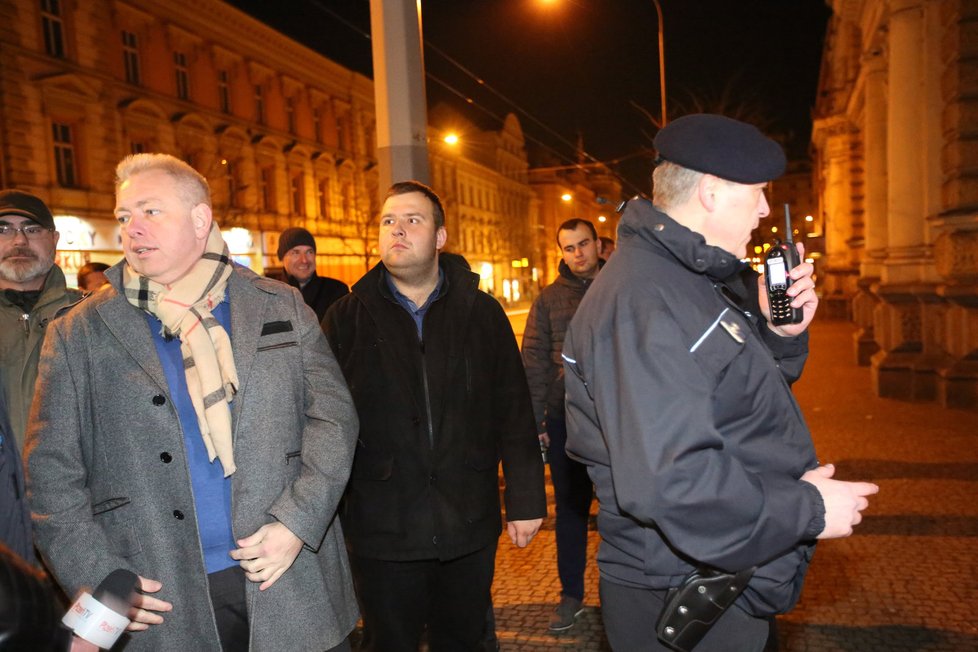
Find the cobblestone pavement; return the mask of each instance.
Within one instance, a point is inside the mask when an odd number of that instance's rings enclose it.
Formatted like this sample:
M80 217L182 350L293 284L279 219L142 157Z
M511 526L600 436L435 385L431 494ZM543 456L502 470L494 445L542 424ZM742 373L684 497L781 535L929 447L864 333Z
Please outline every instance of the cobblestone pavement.
M975 547L978 533L978 412L947 410L933 404L915 404L876 398L871 391L870 371L852 363L852 326L844 322L816 322L812 329L811 353L805 374L795 389L815 438L821 461L836 463L839 479L869 479L882 486L854 537L820 543L798 608L780 620L780 650L788 652L978 651L978 564ZM598 605L597 572L592 560L587 569L586 610L570 633L551 635L546 627L558 594L552 515L528 549L517 550L504 534L500 541L494 590L498 637L503 651L606 650ZM525 312L513 315L514 330L521 334ZM593 532L588 543L593 561L599 537Z

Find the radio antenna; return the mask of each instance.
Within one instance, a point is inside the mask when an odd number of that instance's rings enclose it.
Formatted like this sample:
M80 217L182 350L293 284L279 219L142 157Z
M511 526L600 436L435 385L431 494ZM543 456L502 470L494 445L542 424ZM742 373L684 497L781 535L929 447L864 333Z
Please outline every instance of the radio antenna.
M785 218L786 238L786 242L793 243L793 235L792 228L789 205L790 204L786 203L784 205Z

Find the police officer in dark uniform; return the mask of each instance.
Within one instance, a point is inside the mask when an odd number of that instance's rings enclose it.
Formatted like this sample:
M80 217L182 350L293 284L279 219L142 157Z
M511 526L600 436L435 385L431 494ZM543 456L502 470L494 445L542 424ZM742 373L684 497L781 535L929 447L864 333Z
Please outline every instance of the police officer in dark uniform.
M618 250L582 301L568 331L563 351L567 397L567 452L587 465L602 507L597 521L602 540L598 555L602 612L609 641L615 651L669 649L657 642L656 623L667 602L667 592L697 570L750 576L746 588L704 637L695 650L762 651L768 637L770 616L794 607L817 539L848 536L877 486L833 479L834 467L818 464L810 434L789 386L801 373L807 353L807 329L818 305L810 264L803 262L790 271L792 305L803 310L802 323L777 327L769 322L766 295L759 291L758 277L742 262L752 231L770 211L764 194L767 182L783 174L786 159L780 146L749 125L717 115L698 114L680 118L661 130L654 141L661 160L654 173L654 201L637 198L629 202L620 221Z

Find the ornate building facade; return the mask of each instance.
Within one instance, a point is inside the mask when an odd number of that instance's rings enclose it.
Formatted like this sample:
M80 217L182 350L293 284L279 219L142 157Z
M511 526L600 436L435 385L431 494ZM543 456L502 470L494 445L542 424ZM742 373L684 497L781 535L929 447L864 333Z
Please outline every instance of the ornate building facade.
M0 4L0 17L7 27L0 36L0 82L3 98L0 144L2 186L27 188L47 201L56 215L62 237L59 262L70 276L87 259L113 262L119 258L119 231L112 218L114 165L127 153L162 151L185 159L210 180L215 214L237 259L259 271L279 262L273 258L278 231L290 225L303 225L317 236L321 271L351 281L363 273L373 240L368 232L376 212L372 81L320 56L223 3L212 0L176 0L163 4L146 0L19 0Z
M71 281L80 266L90 260L113 263L121 257L119 230L113 216L113 169L130 152L167 152L188 161L210 181L215 215L236 260L261 273L277 266L277 235L287 226L304 226L316 236L319 272L352 283L377 261L376 234L379 210L373 81L337 64L218 0L173 0L164 4L147 0L10 0L0 3L0 19L6 27L0 35L0 185L33 191L52 207L61 235L58 261ZM433 110L430 153L433 187L445 197L450 249L466 257L488 291L505 300L528 298L544 276L544 257L534 249L540 202L529 183L526 147L519 121L511 114L499 125L477 128L460 117ZM460 124L464 130L462 147L450 147L436 135Z
M532 226L539 211L539 202L527 181L529 167L524 137L518 120L513 114L507 115L498 131L493 128L482 129L457 112L440 104L429 112L429 155L433 187L442 195L446 210L446 226L450 237L445 250L462 255L481 278L482 289L506 301L517 301L533 294L538 276L539 257L533 247Z
M813 133L816 156L815 182L819 214L825 225L825 258L822 266L825 303L832 313L850 316L859 327L854 353L860 362L871 365L875 390L882 396L913 400L934 400L945 405L972 408L978 405L978 98L978 3L973 0L830 0L833 11L825 45Z

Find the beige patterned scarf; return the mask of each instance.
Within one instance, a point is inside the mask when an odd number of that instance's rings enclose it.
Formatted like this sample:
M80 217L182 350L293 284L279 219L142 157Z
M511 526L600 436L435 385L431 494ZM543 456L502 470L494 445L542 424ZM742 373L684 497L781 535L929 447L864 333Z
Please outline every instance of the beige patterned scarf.
M218 456L227 478L236 470L233 455L231 413L228 405L237 390L238 381L229 336L210 311L224 299L227 282L233 270L227 248L216 222L212 224L204 253L185 276L170 285L165 286L135 273L128 264L123 269L123 281L126 298L133 305L157 317L162 323L164 337L179 337L189 394L197 416L199 428L211 463Z

